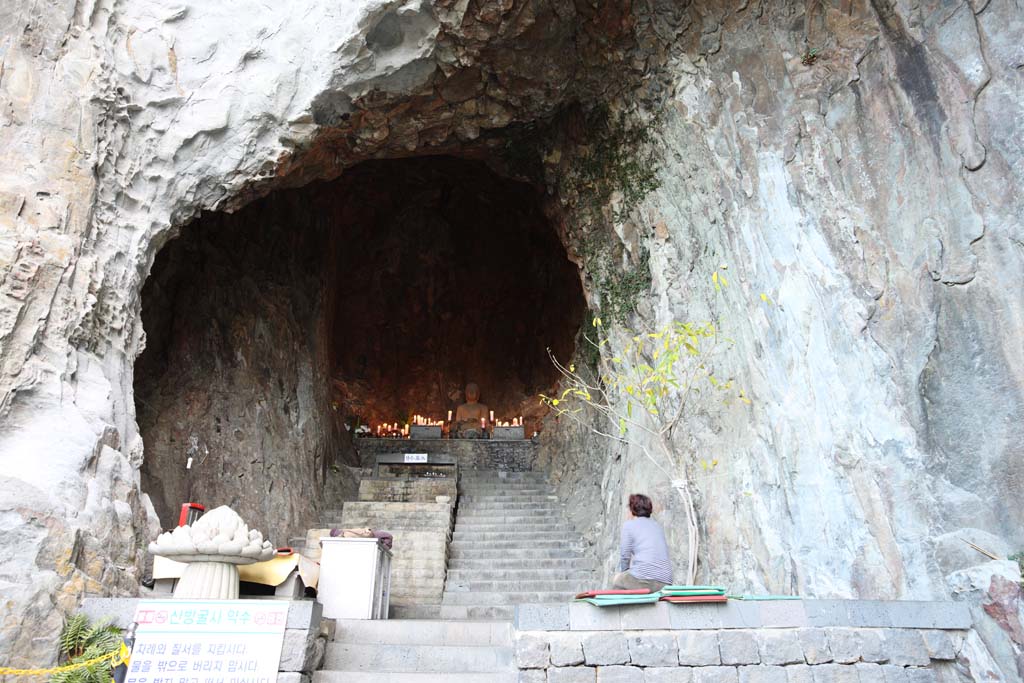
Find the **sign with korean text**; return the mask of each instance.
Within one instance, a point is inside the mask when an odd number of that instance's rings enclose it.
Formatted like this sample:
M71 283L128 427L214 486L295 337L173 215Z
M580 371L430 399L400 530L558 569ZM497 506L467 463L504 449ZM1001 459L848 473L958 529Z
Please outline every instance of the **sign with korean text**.
M287 617L288 602L269 600L192 601L188 600L146 600L139 603L134 617L138 628L125 683L276 683Z

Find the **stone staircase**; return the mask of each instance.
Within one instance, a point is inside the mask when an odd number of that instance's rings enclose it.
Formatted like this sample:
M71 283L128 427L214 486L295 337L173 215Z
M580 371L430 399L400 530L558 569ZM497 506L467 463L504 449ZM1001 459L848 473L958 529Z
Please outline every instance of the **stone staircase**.
M453 683L516 683L518 676L513 660L512 628L509 622L413 620L361 621L338 620L334 642L328 643L323 670L314 674L312 683L420 683L443 680Z
M449 552L448 569L441 607L441 617L453 619L512 619L514 605L565 602L582 589L593 587L595 560L584 553L582 542L567 521L558 498L542 472L502 472L482 470L463 470L459 484L459 507Z
M443 680L453 683L513 683L519 679L513 659L511 618L516 604L564 603L582 589L593 587L596 562L584 553L582 543L565 517L562 507L543 473L462 470L459 485L459 506L448 554L448 568L441 601L392 610L392 619L385 621L338 621L334 641L328 644L323 669L314 675L313 683L412 683Z

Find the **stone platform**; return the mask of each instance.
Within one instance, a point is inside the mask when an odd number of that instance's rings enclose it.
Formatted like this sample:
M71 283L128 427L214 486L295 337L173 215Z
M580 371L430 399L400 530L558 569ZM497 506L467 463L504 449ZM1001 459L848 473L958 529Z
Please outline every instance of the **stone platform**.
M652 683L671 680L688 683L863 683L960 681L957 662L971 628L971 615L966 605L949 602L790 600L784 601L731 601L725 604L697 605L658 604L600 608L583 602L560 605L521 605L515 612L515 660L521 682L584 682Z
M532 470L537 456L537 446L530 440L464 439L393 439L357 438L354 443L363 467L372 467L379 455L402 453L426 453L430 455L446 456L455 460L461 469L476 469L519 472Z

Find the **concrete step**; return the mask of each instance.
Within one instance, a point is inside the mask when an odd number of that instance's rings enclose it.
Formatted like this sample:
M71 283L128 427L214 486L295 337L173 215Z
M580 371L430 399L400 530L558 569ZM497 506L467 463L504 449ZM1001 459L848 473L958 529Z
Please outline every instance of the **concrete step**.
M460 621L390 619L386 620L337 620L334 641L352 644L397 645L485 646L508 647L512 646L512 632L511 623L507 621Z
M411 645L356 643L328 643L323 668L336 671L357 671L399 673L486 673L512 671L512 648L508 646L436 645Z
M518 674L514 672L492 673L448 673L441 675L434 673L397 673L375 672L345 671L318 671L313 674L312 683L436 683L439 679L449 683L518 683Z
M466 503L558 503L558 497L553 494L549 496L476 496L464 493L459 495L459 501L460 505Z
M484 605L480 604L468 605L459 605L445 604L440 606L440 617L444 619L459 620L491 620L502 619L511 620L514 616L514 606L508 605Z
M462 509L456 517L456 522L477 523L505 523L510 522L528 524L542 524L551 521L557 521L562 522L566 520L565 511L561 508L522 510L510 510L498 508L491 510L476 510Z
M538 501L530 501L512 500L495 502L488 499L482 499L474 500L467 498L460 499L459 506L459 511L482 511L505 510L513 511L513 514L528 514L532 511L541 511L560 510L565 508L556 496L551 496Z
M458 569L448 568L447 577L448 582L462 583L469 581L522 581L553 580L592 581L595 573L591 568L583 569L558 567L542 568L534 568L503 569L480 568L466 569Z
M581 588L583 582L577 580L553 579L519 580L474 580L466 581L449 578L445 585L445 594L460 592L493 592L497 593L514 592L560 592L576 594L587 588Z
M399 673L344 671L318 671L313 674L312 683L436 683L439 679L449 683L518 683L518 674L513 672L493 673L448 673L440 675L436 673Z
M555 489L551 487L525 486L471 486L460 485L458 492L461 494L470 495L476 497L496 496L508 497L541 496L555 495Z
M470 529L486 531L486 527L500 527L501 529L518 528L525 530L535 529L539 531L543 531L552 528L571 528L567 521L560 514L549 517L468 517L460 516L456 523L455 529Z
M551 539L547 537L536 535L530 535L501 541L499 536L490 539L454 540L449 547L450 551L460 550L458 551L489 550L507 549L512 550L524 549L547 550L567 549L582 550L583 546L582 541L574 540Z
M511 524L513 525L490 525L477 527L471 526L465 527L457 525L452 538L452 542L462 542L475 540L484 541L496 541L504 539L513 540L530 539L559 541L573 538L576 534L566 525L558 525L527 527Z
M469 518L517 518L542 519L554 516L562 517L565 513L564 509L558 505L541 506L533 505L517 509L508 505L504 506L497 505L491 508L476 507L468 504L460 506L456 519Z
M539 569L555 567L562 568L587 569L597 569L597 563L592 557L581 555L574 555L559 557L542 557L535 554L526 554L516 557L510 557L505 553L500 553L494 557L450 557L448 564L448 570L464 570L491 569L495 570L514 569L518 570L527 569Z
M519 591L496 592L484 591L467 591L465 592L445 592L441 605L511 605L543 603L560 603L572 601L576 591L539 591L535 592Z

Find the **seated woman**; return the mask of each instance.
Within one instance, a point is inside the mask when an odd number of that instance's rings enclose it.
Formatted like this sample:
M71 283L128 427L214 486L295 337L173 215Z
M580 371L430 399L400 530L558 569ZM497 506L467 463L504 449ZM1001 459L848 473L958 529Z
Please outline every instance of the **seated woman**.
M629 519L623 526L621 538L621 561L620 572L613 577L613 589L646 589L657 591L672 583L672 567L664 533L659 524L650 518L653 508L650 498L642 494L632 494L629 498Z

